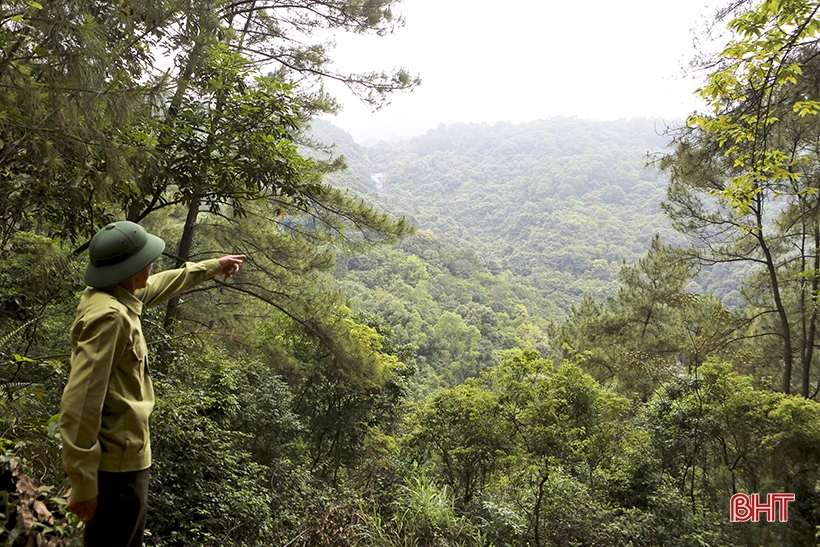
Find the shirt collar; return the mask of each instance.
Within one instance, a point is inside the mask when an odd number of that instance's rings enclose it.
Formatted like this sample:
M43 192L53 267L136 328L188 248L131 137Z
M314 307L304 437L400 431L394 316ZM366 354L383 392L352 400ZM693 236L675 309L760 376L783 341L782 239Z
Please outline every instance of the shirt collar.
M125 289L118 285L115 285L110 293L113 296L124 305L132 312L139 316L143 310L143 302L135 296Z

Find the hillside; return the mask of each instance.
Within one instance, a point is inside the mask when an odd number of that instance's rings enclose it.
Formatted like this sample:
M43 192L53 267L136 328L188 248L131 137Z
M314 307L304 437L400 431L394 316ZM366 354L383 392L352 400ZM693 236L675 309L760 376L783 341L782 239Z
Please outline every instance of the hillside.
M655 233L666 242L684 243L680 234L673 232L660 208L666 185L655 168L646 166L652 155L662 150L666 139L652 120L605 122L558 118L523 124L441 126L423 136L401 142L383 142L373 147L359 147L345 131L323 122L313 128L319 142L335 144L334 155L344 155L349 169L330 178L331 183L358 195L379 210L410 219L418 234L363 256L338 255L336 276L357 312L376 316L396 344L412 347L419 371L414 380L419 394L439 384L454 385L498 363L504 350L519 347L535 347L544 355L561 358L558 326L585 294L600 297L616 294L620 268L645 254Z
M465 125L440 126L424 135L404 142L384 142L369 148L358 147L349 136L328 124L316 126L321 139L339 144L337 150L348 159L349 171L333 181L366 195L378 208L410 218L415 225L474 253L483 268L494 274L507 271L526 279L546 299L565 311L585 293L600 296L614 292L616 275L623 262L633 262L645 251L656 232L667 242L682 242L681 236L673 232L659 206L664 194L665 182L647 162L666 145L662 126L649 119L609 122L556 118L523 124Z

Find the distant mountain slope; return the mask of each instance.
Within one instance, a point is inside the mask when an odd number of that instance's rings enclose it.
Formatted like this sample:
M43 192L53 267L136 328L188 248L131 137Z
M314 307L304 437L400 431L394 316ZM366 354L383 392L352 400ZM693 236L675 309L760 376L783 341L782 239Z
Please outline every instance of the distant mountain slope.
M545 297L565 310L585 292L604 294L614 291L614 280L623 261L631 262L645 252L653 235L660 232L665 241L682 241L680 235L673 232L659 207L666 184L653 167L646 167L648 155L662 150L668 139L662 135L664 127L649 119L601 122L566 118L554 118L530 123L485 125L467 124L443 126L408 141L383 143L365 149L355 144L347 134L328 124L317 125L317 136L325 142L337 142L338 152L347 156L350 169L334 181L368 196L381 209L410 217L417 226L474 248L490 272L510 271L529 280Z

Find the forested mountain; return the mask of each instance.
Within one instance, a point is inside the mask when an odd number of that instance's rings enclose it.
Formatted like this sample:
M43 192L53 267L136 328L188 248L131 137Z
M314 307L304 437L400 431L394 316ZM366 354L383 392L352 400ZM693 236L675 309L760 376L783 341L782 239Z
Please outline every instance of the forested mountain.
M393 249L382 248L358 257L337 256L337 276L358 310L377 315L389 328L395 342L413 346L421 372L414 379L422 385L454 385L499 362L502 350L518 347L535 347L544 355L561 356L556 326L583 295L601 297L616 294L620 267L646 253L654 236L662 232L667 240L683 242L659 207L666 188L657 168L646 163L662 151L668 138L652 120L606 122L559 118L524 124L442 126L410 141L383 143L368 147L358 146L347 134L328 123L314 123L313 132L317 141L334 145L333 153L345 156L348 170L328 177L331 182L361 196L378 209L406 217L419 231L402 239Z
M661 121L645 119L605 122L566 118L556 118L523 124L459 125L443 126L406 142L385 142L363 149L331 127L314 125L321 138L340 144L338 150L348 158L351 169L340 182L380 196L372 202L394 213L405 215L420 229L432 231L462 248L464 253L476 253L474 261L493 274L507 270L528 280L550 304L552 314L567 310L585 293L600 295L613 293L618 270L624 261L631 262L646 251L653 236L659 233L666 242L683 242L660 209L666 185L655 166L647 164L669 144ZM455 267L453 275L466 275Z

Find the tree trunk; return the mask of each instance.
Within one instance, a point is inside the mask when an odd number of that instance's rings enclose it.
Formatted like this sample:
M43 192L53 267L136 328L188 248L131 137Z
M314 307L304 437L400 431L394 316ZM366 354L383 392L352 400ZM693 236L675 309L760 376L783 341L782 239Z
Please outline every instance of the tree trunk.
M203 41L196 41L182 71L179 76L176 90L171 100L165 115L165 123L167 127L173 124L188 88L195 70L200 62L203 49ZM126 220L138 223L152 212L167 188L168 180L163 183L152 187L153 181L149 183L144 181L140 185L150 199L147 204L140 201L129 206L126 212ZM160 142L164 141L161 136Z
M791 331L787 313L783 304L780 292L776 268L769 248L761 234L758 238L761 248L764 254L771 284L772 294L781 325L781 334L783 338L784 347L783 351L784 369L782 380L782 391L789 395L791 391L791 383L793 364L793 352L791 340Z
M535 547L541 547L540 525L541 519L541 514L543 506L543 501L545 496L544 489L546 483L549 477L548 469L545 469L547 471L539 482L538 489L536 496L536 502L533 509L534 513L534 537ZM546 468L548 464L544 464Z
M820 275L820 227L815 225L814 230L814 260L810 296L808 299L808 303L803 305L803 316L810 315L808 331L804 345L802 355L802 389L801 393L803 397L809 398L810 370L811 364L813 357L814 343L817 332L817 325L816 296L820 287L820 283L817 276Z
M182 235L179 242L175 267L179 268L190 258L196 222L198 216L201 197L199 194L194 194L191 198ZM166 329L170 328L172 321L179 318L179 295L169 300L164 321L164 326Z

